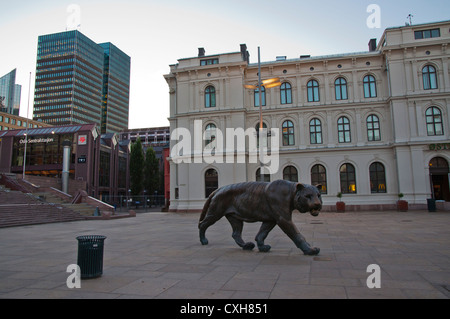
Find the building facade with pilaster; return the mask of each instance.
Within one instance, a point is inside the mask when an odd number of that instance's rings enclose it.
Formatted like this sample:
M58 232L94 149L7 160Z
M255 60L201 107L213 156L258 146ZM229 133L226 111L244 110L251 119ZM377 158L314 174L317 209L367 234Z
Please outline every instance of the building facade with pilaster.
M449 64L450 20L435 23L387 28L377 44L375 39L370 40L368 51L314 57L306 56L290 59L279 57L274 61L261 62L261 79L279 77L282 86L261 90L263 124L272 133L267 139L268 155L278 168L263 176L265 180L285 179L312 184L322 184L324 210L334 210L338 192L349 209L395 209L400 192L411 209L426 209L429 197L437 200L439 209L447 209L450 200L449 183L450 141L450 87ZM258 83L258 63L250 63L247 49L244 43L238 52L207 55L202 47L196 57L179 59L165 76L169 87L171 140L170 167L170 211L200 211L208 194L218 187L234 183L259 180L260 163L252 160L250 136L246 136L243 153L229 140L237 137L226 133L229 128L246 130L259 127L259 91L246 89L244 85Z

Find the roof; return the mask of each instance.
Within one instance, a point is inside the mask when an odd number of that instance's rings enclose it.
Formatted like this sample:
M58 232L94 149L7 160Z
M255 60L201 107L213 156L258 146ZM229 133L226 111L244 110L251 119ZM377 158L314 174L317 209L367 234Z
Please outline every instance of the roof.
M26 129L19 129L4 131L0 132L0 137L11 136L22 136L26 134L29 136L41 135L50 134L63 134L74 133L80 131L85 131L92 130L97 124L80 124L78 125L69 125L49 127Z

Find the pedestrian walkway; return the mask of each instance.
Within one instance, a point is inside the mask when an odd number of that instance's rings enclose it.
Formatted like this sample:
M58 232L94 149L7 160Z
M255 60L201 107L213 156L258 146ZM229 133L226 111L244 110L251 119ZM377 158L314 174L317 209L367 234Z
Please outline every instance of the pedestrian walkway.
M305 256L277 226L265 241L273 247L268 253L241 250L231 237L231 228L225 217L209 228L206 233L210 245L201 246L198 236L198 214L154 213L138 213L136 217L116 220L89 220L61 223L5 228L0 229L0 298L138 298L177 299L264 299L338 298L343 299L366 298L421 298L448 299L450 295L450 214L445 212L410 211L400 212L379 212L321 213L317 218L306 214L294 214L294 221L309 243L321 248L319 256ZM68 288L66 281L69 275L66 267L77 262L78 243L76 237L82 235L105 235L103 275L97 279L81 280L81 288ZM245 224L243 234L245 241L253 240L261 224ZM367 272L368 265L380 266L380 277L376 272ZM372 285L379 278L380 288L367 288L368 277Z

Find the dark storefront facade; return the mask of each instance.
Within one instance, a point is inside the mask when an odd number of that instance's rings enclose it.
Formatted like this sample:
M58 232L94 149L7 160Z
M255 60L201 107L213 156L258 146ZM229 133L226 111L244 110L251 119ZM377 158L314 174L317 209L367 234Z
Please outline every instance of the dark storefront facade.
M0 172L23 174L24 167L26 176L32 175L61 178L63 158L63 142L67 140L71 142L70 155L69 180L86 181L86 190L89 195L102 200L109 198L114 198L127 193L128 185L128 175L129 143L118 141L118 136L112 133L100 135L98 127L94 124L83 124L41 128L37 129L0 131ZM28 149L25 154L25 144ZM26 160L24 166L24 156Z

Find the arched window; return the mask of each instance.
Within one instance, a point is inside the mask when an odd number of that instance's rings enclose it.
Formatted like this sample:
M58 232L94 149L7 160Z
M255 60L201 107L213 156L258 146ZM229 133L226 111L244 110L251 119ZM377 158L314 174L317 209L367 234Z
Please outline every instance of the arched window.
M204 137L205 141L205 147L209 147L211 148L213 147L213 143L211 143L215 140L216 136L216 125L211 123L207 125L206 124Z
M254 105L255 107L259 107L259 90L258 88L254 90ZM263 86L261 89L262 93L261 97L262 101L262 106L266 106L266 94L265 89Z
M282 126L283 146L293 145L295 144L294 135L294 125L292 121L288 120L287 120L283 122Z
M341 77L335 80L335 88L336 100L346 100L348 99L347 92L347 83L345 79Z
M356 177L354 165L347 163L343 164L340 168L340 182L341 192L344 194L349 194L356 193Z
M311 120L309 124L310 125L309 130L310 128L310 143L313 144L322 144L322 131L321 122L319 119L315 118Z
M384 165L378 162L375 162L370 165L369 169L370 179L370 183L371 193L386 193L386 178L385 169Z
M281 105L282 104L291 104L292 102L292 93L291 86L289 83L285 82L281 85L280 90Z
M424 90L437 89L438 87L437 81L436 70L433 66L429 65L426 65L422 70L423 84Z
M347 143L351 142L351 138L350 123L347 117L343 116L338 119L338 139L339 143Z
M216 94L214 86L208 86L205 90L205 107L207 108L216 106Z
M218 188L218 174L216 170L214 169L208 169L205 173L205 198L208 198L210 194Z
M264 176L263 181L266 182L270 182L270 175L267 170L264 170ZM259 167L256 172L256 181L261 181L261 176L260 172L261 170Z
M319 85L317 81L315 80L310 80L307 84L307 94L308 102L316 102L320 101L319 92Z
M440 109L434 106L430 106L426 111L426 115L427 135L429 136L442 135L444 134L443 129L442 115Z
M298 182L298 173L297 169L293 166L286 166L283 170L283 179L286 180L294 182Z
M327 194L327 183L326 170L324 166L319 164L315 164L311 169L311 184L314 185L322 185L321 191L319 191L323 194Z
M381 140L380 127L379 118L375 115L372 114L367 117L367 129L368 141L379 141Z
M372 98L377 96L376 83L374 76L370 75L366 75L368 76L365 76L363 81L364 95L365 98Z

